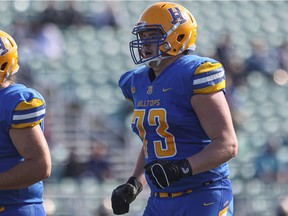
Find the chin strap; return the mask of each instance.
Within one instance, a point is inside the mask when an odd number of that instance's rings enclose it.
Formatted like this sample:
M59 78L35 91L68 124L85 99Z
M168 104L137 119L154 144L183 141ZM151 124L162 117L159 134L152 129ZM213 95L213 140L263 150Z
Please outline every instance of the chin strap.
M153 67L157 67L161 62L162 58L161 60L161 57L157 57L157 58L149 60L149 61L144 62L144 65L145 63L146 67L151 68L151 66L152 68L151 63L155 62L157 64L153 65Z
M144 63L148 68L155 67L159 66L162 60L167 59L172 57L174 56L160 56L154 59L152 59L149 61L144 62ZM156 62L156 64L151 66L151 63L155 62Z
M17 65L15 69L12 71L12 69L15 63L13 62L15 61L13 58L12 64L8 70L5 76L4 75L4 79L3 82L7 80L9 77L13 75L19 71L19 65Z

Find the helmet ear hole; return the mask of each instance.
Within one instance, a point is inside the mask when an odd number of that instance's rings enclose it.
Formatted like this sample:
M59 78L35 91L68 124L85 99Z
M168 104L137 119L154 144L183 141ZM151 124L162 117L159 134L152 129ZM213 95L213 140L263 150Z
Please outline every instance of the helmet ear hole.
M6 62L2 64L0 69L2 70L6 70L5 69L7 65L7 62Z
M178 42L182 42L181 41L185 36L186 35L182 34L178 36L177 39Z
M3 55L7 53L8 51L8 49L7 49L3 50L3 51L0 55Z

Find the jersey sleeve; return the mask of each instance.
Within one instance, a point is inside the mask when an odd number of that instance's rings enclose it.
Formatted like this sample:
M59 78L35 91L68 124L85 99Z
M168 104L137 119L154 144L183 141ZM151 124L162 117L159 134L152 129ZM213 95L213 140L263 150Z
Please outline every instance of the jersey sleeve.
M18 96L18 102L13 112L12 113L12 117L11 128L21 128L32 127L36 125L41 123L45 117L46 111L45 107L46 107L45 101L43 97L35 92L31 91L27 91L29 92L20 93Z
M133 90L131 86L131 80L132 72L127 72L123 74L120 78L118 84L121 89L124 96L127 100L132 101L132 92Z
M196 94L207 94L216 92L221 91L226 92L225 88L226 84L225 76L225 72L223 67L222 64L212 59L208 59L203 62L197 66L194 72L193 81L193 93Z

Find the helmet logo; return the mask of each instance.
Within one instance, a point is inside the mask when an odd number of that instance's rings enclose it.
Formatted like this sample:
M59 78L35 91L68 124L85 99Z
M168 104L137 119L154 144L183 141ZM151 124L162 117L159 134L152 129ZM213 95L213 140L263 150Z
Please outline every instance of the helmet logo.
M8 50L5 46L3 41L1 37L0 38L0 54L1 56L7 53L8 51Z
M181 24L187 21L188 20L184 19L180 10L178 7L175 7L175 9L173 12L173 8L168 8L168 10L171 15L173 19L171 22L172 25L173 23L173 25L179 22L181 23L179 24Z

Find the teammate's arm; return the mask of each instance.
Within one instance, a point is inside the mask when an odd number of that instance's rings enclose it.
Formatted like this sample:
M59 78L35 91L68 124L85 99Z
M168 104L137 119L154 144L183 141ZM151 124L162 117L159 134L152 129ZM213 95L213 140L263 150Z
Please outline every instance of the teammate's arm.
M37 126L27 128L19 129L10 129L9 133L13 143L15 147L24 160L20 163L6 172L0 173L0 190L15 189L24 188L46 178L50 176L51 172L51 160L50 153L47 142L41 129L40 125L35 125Z
M197 94L191 97L191 102L192 106L196 113L198 117L203 128L208 136L211 140L211 143L199 153L193 156L188 158L189 163L193 169L193 174L195 174L207 171L213 169L236 156L238 149L238 145L236 136L231 117L230 111L224 93L221 91L209 94Z

